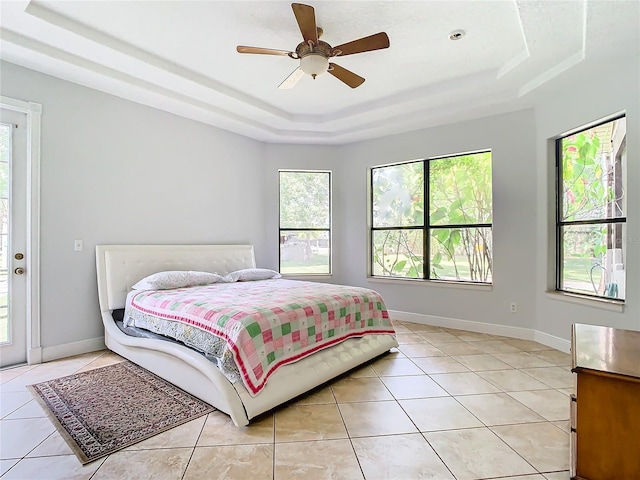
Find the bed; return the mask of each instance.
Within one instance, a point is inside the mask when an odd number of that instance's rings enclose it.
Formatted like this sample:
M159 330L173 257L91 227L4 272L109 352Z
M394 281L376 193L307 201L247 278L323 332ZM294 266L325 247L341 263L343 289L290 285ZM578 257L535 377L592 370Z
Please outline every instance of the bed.
M127 298L132 289L131 287L145 277L161 271L199 271L199 272L214 272L222 276L243 269L256 268L252 245L100 245L95 248L99 305L105 330L105 343L107 348L200 398L230 416L236 426L247 425L251 419L387 352L398 345L392 327L378 328L375 332L362 336L354 330L353 334L336 335L336 342L328 342L322 348L310 348L295 361L281 361L277 369L265 373L262 378L254 378L253 386L246 378L234 381L203 353L176 341L130 336L115 324L113 313L126 307ZM264 289L283 281L286 289L295 289L296 280L277 279L246 283L238 286L222 285L222 288L248 288L248 283L254 283Z

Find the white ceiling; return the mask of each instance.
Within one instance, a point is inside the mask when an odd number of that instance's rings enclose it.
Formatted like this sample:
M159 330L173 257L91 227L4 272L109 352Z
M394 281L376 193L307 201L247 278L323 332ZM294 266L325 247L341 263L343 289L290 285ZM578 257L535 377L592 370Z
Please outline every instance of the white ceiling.
M293 90L281 90L276 87L298 66L298 61L284 56L242 55L234 50L238 44L293 51L302 38L289 1L6 1L0 2L0 56L4 60L257 139L270 142L339 144L528 107L535 93L557 77L585 64L597 65L613 56L640 56L640 1L569 0L371 1L308 1L315 8L317 25L324 29L323 40L334 46L382 31L388 34L391 45L388 49L334 58L334 62L366 78L365 84L353 90L332 76L304 77ZM461 41L450 41L449 34L460 28L467 33Z

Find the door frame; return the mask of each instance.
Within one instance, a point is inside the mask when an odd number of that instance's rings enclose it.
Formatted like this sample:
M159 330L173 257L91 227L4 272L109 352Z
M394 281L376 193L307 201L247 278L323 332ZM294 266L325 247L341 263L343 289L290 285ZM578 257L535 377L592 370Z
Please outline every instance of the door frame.
M27 343L26 348L28 364L42 363L41 331L40 326L40 247L39 241L40 221L40 190L41 118L42 108L41 104L0 96L0 106L4 109L26 114L27 118L27 195L26 202L27 206L26 259L27 282L26 289L26 327Z

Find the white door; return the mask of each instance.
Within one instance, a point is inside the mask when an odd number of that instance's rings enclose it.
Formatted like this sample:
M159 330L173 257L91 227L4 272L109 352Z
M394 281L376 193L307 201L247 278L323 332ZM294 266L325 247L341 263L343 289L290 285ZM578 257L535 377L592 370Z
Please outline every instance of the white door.
M0 113L0 367L8 366L27 362L26 292L27 282L26 262L27 230L27 165L28 125L26 113L1 108Z

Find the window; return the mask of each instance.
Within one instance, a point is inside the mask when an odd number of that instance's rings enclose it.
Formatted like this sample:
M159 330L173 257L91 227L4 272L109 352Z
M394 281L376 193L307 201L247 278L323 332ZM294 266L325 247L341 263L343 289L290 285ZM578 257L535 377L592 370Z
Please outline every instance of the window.
M479 152L378 167L371 169L371 244L370 271L372 276L480 283L492 283L492 198L491 151Z
M556 222L556 290L597 297L625 300L625 230L627 205L626 196L626 118L622 116L556 139L556 203L557 207Z
M279 222L280 248L280 272L285 275L331 274L331 173L327 171L280 171L280 218Z

